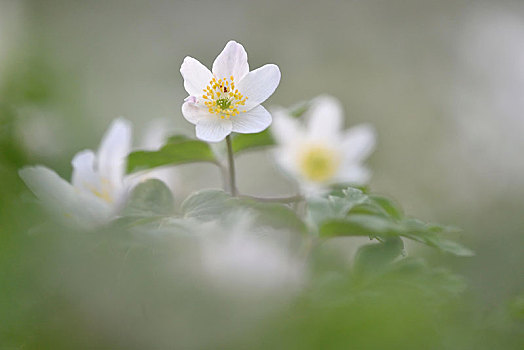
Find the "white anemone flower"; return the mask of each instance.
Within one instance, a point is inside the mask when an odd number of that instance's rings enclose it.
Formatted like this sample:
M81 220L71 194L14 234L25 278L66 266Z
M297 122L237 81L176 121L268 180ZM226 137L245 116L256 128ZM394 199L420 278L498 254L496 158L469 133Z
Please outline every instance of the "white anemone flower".
M211 71L197 60L191 57L185 57L180 70L184 80L184 86L189 95L182 106L182 113L189 122L196 125L196 135L199 139L210 142L217 142L222 140L232 132L243 133L255 133L260 132L267 128L272 122L271 114L261 105L276 89L280 81L281 74L278 66L270 63L250 72L247 58L247 54L242 45L234 41L229 41L223 50L214 61Z
M286 232L267 228L254 227L253 216L247 211L237 210L222 216L220 220L206 223L201 226L199 232L205 232L201 237L201 261L204 272L216 286L231 293L241 293L245 295L256 295L271 294L275 292L296 292L305 280L305 270L303 265L291 248L291 238Z
M359 125L343 131L342 126L344 118L341 103L332 96L320 96L313 100L309 109L304 115L305 125L296 118L291 116L286 110L280 109L273 112L274 118L272 132L278 145L275 155L275 159L281 168L298 181L302 191L308 194L323 192L330 185L338 183L347 183L355 185L363 185L368 182L371 174L363 163L373 150L375 145L375 132L372 126L365 124Z
M132 131L130 123L123 118L119 118L114 121L104 136L97 153L90 150L85 150L76 154L72 161L73 170L71 184L60 177L53 171L43 166L26 167L20 170L20 176L28 186L50 211L56 214L67 223L71 223L86 227L92 227L106 223L116 215L124 203L130 188L124 176L126 169L126 158L131 149L131 135Z

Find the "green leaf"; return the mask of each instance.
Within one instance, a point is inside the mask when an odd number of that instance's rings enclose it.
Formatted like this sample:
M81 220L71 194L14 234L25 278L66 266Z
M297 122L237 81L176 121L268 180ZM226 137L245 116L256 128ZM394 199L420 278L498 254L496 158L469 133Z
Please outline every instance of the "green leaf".
M209 144L205 142L188 138L179 134L170 138L166 144L158 151L136 151L131 153L128 157L128 162L127 169L128 173L169 165L175 165L196 162L216 162L215 156L211 149Z
M232 207L231 197L222 190L202 190L191 195L182 203L181 208L184 216L187 217L197 218L203 220L212 220L217 218L227 210Z
M404 215L401 209L390 199L382 196L374 195L370 195L369 198L370 202L380 209L384 213L390 217L396 220L401 220Z
M184 217L189 217L198 219L203 221L216 220L221 218L226 214L230 213L236 209L244 209L250 211L253 215L254 219L259 225L305 232L306 227L303 221L299 218L295 212L285 205L274 203L262 203L252 200L235 198L221 190L204 190L191 195L182 203L181 207Z
M463 278L444 269L431 267L423 260L419 258L413 258L407 257L396 261L389 265L387 270L381 276L381 280L389 285L389 291L395 285L399 288L407 288L412 291L415 290L429 298L433 298L440 303L445 299L459 296L466 288L466 284Z
M359 248L355 256L354 269L355 273L359 274L376 273L385 270L383 269L403 253L404 246L402 240L398 237L391 237L380 243L374 243L365 245Z
M327 220L320 226L319 231L320 237L353 236L381 236L398 235L402 230L403 227L385 218L378 216L358 214L354 214L342 219Z
M239 207L248 208L252 209L256 215L256 220L260 225L264 225L279 229L287 229L304 233L307 229L305 224L292 209L285 205L277 203L263 203L252 200L241 199L236 201L236 205Z
M401 236L458 256L470 256L475 255L471 250L458 243L442 237L442 234L458 232L457 228L433 224L428 224L416 219L405 218L401 209L391 200L385 197L365 193L361 190L351 187L334 191L328 198L313 198L308 200L308 214L310 219L317 224L320 237L355 236L366 236L387 238L393 236Z
M419 220L415 219L406 219L403 223L406 228L402 235L402 236L438 249L444 252L453 254L459 256L469 257L474 255L473 251L457 242L452 241L442 237L441 234L446 232L453 232L457 229L452 228L448 231L446 227L433 224L426 224Z
M402 236L438 249L444 252L452 254L457 256L468 257L475 256L474 252L470 249L457 242L443 238L434 233L426 232L420 232L416 233L410 233L402 234Z
M338 196L332 195L328 196L328 198L313 198L308 201L308 208L309 214L313 221L319 223L325 220L329 219L344 218L352 208L363 203L367 200L367 196L360 190L353 188L345 188Z
M248 134L236 134L232 139L232 147L234 153L238 153L243 151L250 150L271 146L275 144L275 142L268 128L260 133Z
M164 221L165 217L161 216L139 216L133 215L131 216L122 216L111 222L111 227L117 230L126 229L135 229L146 230L149 232L154 229L157 229Z
M161 216L173 214L174 209L174 203L171 191L162 181L155 179L150 179L136 186L133 190L123 210L123 216L140 216L144 217L153 216Z

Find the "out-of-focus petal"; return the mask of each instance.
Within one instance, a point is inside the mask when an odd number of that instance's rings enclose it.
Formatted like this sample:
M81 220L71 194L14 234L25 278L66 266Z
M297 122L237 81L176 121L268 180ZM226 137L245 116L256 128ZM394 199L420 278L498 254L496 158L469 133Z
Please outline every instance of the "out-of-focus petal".
M300 187L303 194L307 196L321 196L329 192L329 188L323 183L318 183L307 181L301 181L300 183Z
M58 176L54 171L42 166L36 166L34 167L25 167L19 171L19 175L34 194L43 202L45 209L56 215L57 219L65 223L73 225L79 225L85 228L90 228L108 221L111 218L109 205L91 194L76 190L72 185Z
M122 184L122 180L125 173L126 162L126 158L131 148L132 128L130 122L129 122L123 118L119 118L113 121L103 138L98 151L98 171L102 182L108 182L117 192Z
M100 178L95 169L96 165L95 161L96 161L93 151L89 150L85 150L76 154L73 159L71 163L73 167L71 184L76 188L83 191L91 192L94 190L100 190Z
M371 177L371 171L367 167L357 164L346 164L348 165L343 165L341 169L334 180L340 183L347 183L357 185L364 185L368 183Z
M277 164L283 171L292 177L296 178L300 176L300 172L298 168L299 166L297 162L298 157L297 153L299 153L291 147L281 146L276 149L273 153Z
M271 111L273 118L273 122L271 128L271 132L278 144L286 144L295 143L299 140L303 138L304 134L304 129L297 119L289 115L287 111L281 108L272 108Z
M335 97L324 95L326 96L320 96L314 99L305 117L307 119L308 133L312 138L317 138L332 139L340 133L343 121L343 110L339 101Z
M352 162L358 162L363 160L369 156L375 148L376 138L376 133L374 128L368 124L362 124L351 128L344 133L342 141L342 150L344 154L344 158Z

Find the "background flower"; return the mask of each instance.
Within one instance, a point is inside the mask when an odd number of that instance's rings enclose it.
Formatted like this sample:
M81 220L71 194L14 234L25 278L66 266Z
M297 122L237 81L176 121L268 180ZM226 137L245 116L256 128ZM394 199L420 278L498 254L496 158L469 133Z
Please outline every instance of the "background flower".
M306 280L304 263L299 260L297 252L291 249L291 238L288 232L267 227L260 227L255 224L253 215L247 210L237 210L222 216L221 220L208 223L202 225L201 244L201 255L202 267L207 275L216 287L233 294L259 295L279 293L287 294L296 292Z
M99 148L96 154L91 150L85 150L76 154L72 161L73 169L71 183L67 183L53 171L43 166L27 167L20 170L20 175L26 184L45 205L49 209L67 222L73 221L84 226L94 226L106 222L115 215L124 202L128 192L124 179L127 155L131 148L131 124L123 118L118 118L113 122L103 137Z
M20 175L26 184L45 205L50 210L60 219L68 223L78 224L84 227L96 226L107 222L116 216L124 204L130 191L139 183L148 179L155 178L165 182L173 192L176 181L176 176L172 168L161 168L138 174L126 175L127 156L131 150L132 134L132 125L122 117L113 121L103 137L97 152L86 150L77 153L72 160L73 169L71 183L64 180L52 170L43 166L27 167L20 170ZM165 129L160 121L150 123L142 143L145 148L151 149L158 148L166 139Z
M331 96L320 96L313 100L310 107L304 116L305 124L301 123L298 119L292 116L285 109L278 109L274 112L275 118L272 131L279 146L275 153L275 158L282 169L294 177L304 192L316 192L324 189L329 185L336 183L349 183L361 186L369 181L370 172L363 162L373 150L375 145L375 131L370 125L364 124L342 131L343 113L340 102Z

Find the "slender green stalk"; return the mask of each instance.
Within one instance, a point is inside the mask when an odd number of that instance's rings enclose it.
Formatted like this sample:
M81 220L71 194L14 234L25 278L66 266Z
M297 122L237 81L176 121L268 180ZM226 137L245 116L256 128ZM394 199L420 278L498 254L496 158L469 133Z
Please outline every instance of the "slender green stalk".
M239 197L243 198L255 200L261 202L265 202L282 203L286 204L291 203L295 203L304 200L304 196L298 195L287 197L259 197L246 195L242 195Z
M229 134L226 138L227 147L228 153L229 175L229 182L231 194L233 196L237 196L236 180L235 171L234 158L232 146L231 137Z

